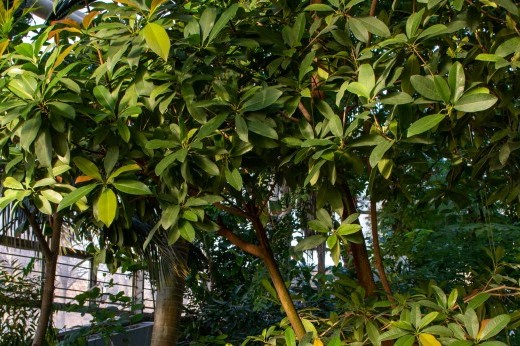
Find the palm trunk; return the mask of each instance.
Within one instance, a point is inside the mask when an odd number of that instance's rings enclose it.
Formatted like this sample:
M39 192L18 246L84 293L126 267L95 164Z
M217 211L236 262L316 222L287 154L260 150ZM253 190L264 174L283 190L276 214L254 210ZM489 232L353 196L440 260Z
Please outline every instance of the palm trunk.
M179 328L183 305L183 299L185 287L185 278L182 274L180 275L173 273L162 279L157 291L156 305L154 315L154 322L152 335L151 346L169 346L176 345L180 334Z

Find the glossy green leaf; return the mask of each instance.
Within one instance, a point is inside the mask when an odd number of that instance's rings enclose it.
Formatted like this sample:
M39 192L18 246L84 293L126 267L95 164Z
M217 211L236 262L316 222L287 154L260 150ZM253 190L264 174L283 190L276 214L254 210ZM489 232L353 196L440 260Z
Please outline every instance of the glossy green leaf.
M349 17L348 22L349 26L352 33L359 41L364 42L368 42L370 36L369 32L365 26L359 19L354 17Z
M445 103L449 103L450 101L451 96L451 92L447 82L446 81L443 77L436 75L433 78L435 88L437 93L440 97Z
M361 225L357 224L341 224L336 231L337 234L343 236L349 235L358 232L362 229Z
M105 226L109 227L112 223L115 218L117 209L117 199L115 194L110 188L104 188L101 192L97 199L94 203L94 215L98 221L101 221Z
M107 182L111 182L122 174L141 170L141 167L137 164L130 164L118 168L108 177Z
M167 62L171 45L168 35L165 29L160 25L152 22L148 22L142 30L145 40L149 48L160 57Z
M410 39L416 36L416 35L424 14L424 8L419 11L414 13L408 17L406 24L406 34L409 39Z
M98 168L94 163L83 157L78 156L73 158L73 161L76 165L81 171L84 174L99 181L103 180L101 176L100 172Z
M303 251L307 250L312 249L325 242L327 238L327 236L323 235L312 235L301 240L294 248L295 251Z
M390 140L385 140L378 144L372 151L369 158L369 162L371 166L371 167L375 167L378 163L383 157L386 152L392 147L395 142L396 141Z
M232 18L234 18L239 7L238 4L232 4L222 13L217 21L213 27L208 37L208 43L211 43L215 38L223 29L229 22Z
M136 180L124 179L113 181L112 185L118 190L124 193L134 195L148 195L152 193L148 186L142 182Z
M467 308L465 313L463 317L465 327L467 332L471 338L476 339L479 329L479 321L477 316L475 312L472 308Z
M119 147L117 146L110 146L107 150L105 154L105 157L103 161L104 169L106 174L110 174L111 173L119 158Z
M490 319L482 321L482 325L479 331L477 336L478 340L486 340L496 335L500 332L507 326L511 319L510 315L505 314L501 314Z
M391 34L388 28L385 23L380 20L376 17L357 17L356 19L364 26L367 31L375 35L386 38L390 36Z
M454 109L465 112L477 112L485 110L490 108L498 101L497 97L491 94L483 93L475 93L477 94L463 95L454 105Z
M325 4L317 3L316 4L312 4L305 7L304 11L308 11L325 12L331 12L335 10L330 6Z
M113 98L109 90L103 85L98 85L93 88L93 93L96 99L99 103L102 106L106 109L111 111L113 114L115 111L116 101L114 97Z
M179 229L181 237L191 243L195 240L195 234L196 236L195 230L193 226L189 221L181 220L179 223Z
M280 97L282 95L282 91L279 90L274 87L267 87L257 92L250 98L245 101L243 105L241 110L244 112L250 112L260 110L265 108L271 105L277 101Z
M448 80L449 87L451 91L451 99L455 102L462 96L465 86L465 75L463 67L460 62L455 62L450 69L449 73Z
M58 206L57 211L60 211L74 204L87 195L99 185L99 183L94 183L96 184L90 184L79 188L72 191L66 195L65 195Z
M35 152L39 162L42 167L52 167L52 160L53 148L51 139L51 135L48 129L40 131L34 142Z
M220 175L220 171L217 165L212 160L205 156L195 156L194 159L195 164L203 170L208 174L214 176Z
M13 177L9 177L11 176L4 178L2 182L2 187L5 188L13 189L18 190L23 190L24 188L22 184L17 180Z
M188 152L188 148L183 148L164 157L156 166L155 171L156 175L160 176L168 167L172 165L175 161L184 162Z
M166 230L168 229L177 223L180 210L180 206L175 204L176 205L169 205L165 208L162 209L162 211L160 223L162 227Z
M20 140L20 144L24 150L29 150L30 146L34 141L40 129L42 123L41 116L38 114L24 122L23 126L21 130Z
M202 42L205 42L207 37L208 37L215 24L215 21L217 13L216 9L211 7L207 7L202 13L199 22L202 33Z
M442 101L442 98L437 91L433 78L426 77L418 75L410 76L410 81L415 90L420 94L425 97L431 100Z
M292 328L287 328L284 333L285 343L287 346L296 346L296 337L294 332Z
M241 174L237 168L233 168L232 170L226 169L225 172L226 181L232 186L235 190L240 191L242 188L243 183Z
M494 54L504 58L513 53L520 51L520 37L516 36L507 40L498 46L494 53Z
M447 115L441 114L434 114L432 115L428 115L423 117L411 124L411 125L408 129L407 133L407 137L411 137L425 132L433 128L439 124Z
M417 38L419 40L423 38L425 38L439 36L446 33L446 31L447 27L445 25L441 24L436 24L427 28L420 33Z
M250 120L249 122L248 120L248 128L250 131L262 136L265 137L273 139L278 139L278 135L276 131L276 130L269 126L267 123L254 120Z
M411 103L414 101L412 97L408 94L404 92L398 92L400 93L393 94L380 99L380 102L384 104L393 105L398 105Z
M227 118L228 114L226 113L222 113L218 115L209 120L207 123L202 126L195 137L197 139L201 139L201 140L214 133L222 124Z

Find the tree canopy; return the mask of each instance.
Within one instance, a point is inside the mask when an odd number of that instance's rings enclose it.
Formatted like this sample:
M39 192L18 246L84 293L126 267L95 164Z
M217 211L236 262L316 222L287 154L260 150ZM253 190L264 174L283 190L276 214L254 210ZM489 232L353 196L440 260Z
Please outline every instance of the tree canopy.
M50 216L49 226L54 229L65 219L75 223L76 228L99 233L101 251L108 254L124 246L138 245L145 248L156 235L165 234L170 245L181 239L193 243L202 232L216 232L247 252L264 260L280 298L298 339L302 339L306 331L298 317L275 262L270 242L274 241L274 215L282 209L270 202L283 190L313 194L316 203L306 226L315 232L295 246L297 251L309 250L325 242L336 265L352 255L356 276L368 297L374 294L376 288L365 242L358 220L357 199L365 195L374 208L377 202L403 209L408 205L448 206L466 211L474 209L484 224L490 209L513 223L518 221L519 195L518 142L520 33L518 5L510 0L480 1L445 0L389 1L253 1L247 2L191 1L187 2L120 0L110 3L94 3L81 24L66 19L20 31L13 24L18 3L0 6L0 71L0 131L2 190L0 209L10 205L38 215ZM401 326L385 337L410 344L416 339L423 345L434 345L441 333L421 332L437 315L422 316L418 305L411 306L416 333L411 339ZM256 239L248 239L225 224L225 215L241 218L256 232ZM473 309L464 311L470 338L479 342L494 335L483 326L479 335L473 335ZM143 245L131 227L135 217L153 225ZM379 338L366 326L371 342ZM443 308L455 309L452 299ZM495 324L505 328L505 317Z

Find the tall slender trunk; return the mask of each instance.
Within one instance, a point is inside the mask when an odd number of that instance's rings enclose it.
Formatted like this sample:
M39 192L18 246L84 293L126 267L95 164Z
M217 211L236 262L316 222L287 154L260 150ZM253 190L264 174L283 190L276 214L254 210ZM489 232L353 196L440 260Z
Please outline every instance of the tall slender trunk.
M367 296L372 296L375 292L376 288L371 267L365 240L363 235L361 232L361 243L351 243L350 246L353 257L353 260L357 278L362 287L364 288ZM345 206L343 218L345 218L349 215L357 212L353 196L347 183L344 183L342 187L343 193L343 201Z
M46 240L42 233L41 226L37 223L35 215L30 212L25 212L30 214L29 221L35 233L40 245L44 259L44 282L41 300L41 309L40 314L32 345L35 346L40 346L44 344L46 333L51 327L50 323L53 309L54 294L55 288L56 270L60 249L60 243L62 227L62 218L56 214L49 217L50 224L52 231L50 245Z
M179 328L183 305L183 300L185 288L185 277L181 274L171 273L162 280L157 292L156 305L154 315L154 322L152 334L151 346L169 346L176 345L180 334Z
M275 259L268 240L266 231L258 216L258 214L255 209L252 214L255 215L252 220L254 229L255 229L262 253L262 258L267 268L277 294L282 306L297 337L300 341L306 333L304 326L296 309L287 287L280 272L279 267Z

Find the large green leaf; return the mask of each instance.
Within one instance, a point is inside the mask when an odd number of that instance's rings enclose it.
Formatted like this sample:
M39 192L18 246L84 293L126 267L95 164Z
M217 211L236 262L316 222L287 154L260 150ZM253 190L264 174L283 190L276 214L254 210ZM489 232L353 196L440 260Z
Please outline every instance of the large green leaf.
M231 169L233 170L226 169L225 172L225 176L227 181L232 187L238 191L242 189L243 182L242 177L238 169L236 168Z
M485 110L490 108L498 101L497 97L491 94L483 93L474 93L476 94L463 95L454 105L454 109L465 112L476 112Z
M156 175L160 176L164 171L165 170L176 161L183 162L187 156L188 150L187 148L182 148L164 157L157 165L155 169L155 171Z
M434 114L432 115L428 115L423 117L411 124L411 125L408 129L407 133L407 137L411 137L425 132L433 128L439 124L447 115L441 114Z
M215 24L215 20L216 18L217 12L215 8L209 7L204 10L201 15L199 22L202 33L202 42L204 42L209 35L211 31Z
M83 157L78 156L73 158L73 161L76 165L85 175L95 179L99 181L103 180L101 176L100 172L98 168L94 163Z
M100 221L107 226L110 226L115 218L117 209L117 199L115 193L109 188L104 188L99 195L97 199L94 203L94 215L98 221Z
M40 131L34 143L35 152L39 162L42 167L52 167L52 156L53 150L51 138L51 135L48 129Z
M267 87L255 93L252 97L245 101L242 107L242 112L248 112L255 111L266 108L274 103L279 99L283 92L274 87Z
M124 179L115 180L112 184L116 189L124 193L134 195L148 195L152 193L148 186L142 182L136 180Z
M276 130L269 126L266 122L262 122L255 120L252 120L248 121L248 128L250 131L262 136L273 139L278 139L278 135L276 131Z
M375 167L378 163L383 157L386 152L392 147L395 142L396 141L390 140L384 140L375 147L371 153L369 158L369 162L371 166L371 167Z
M116 101L114 97L113 97L108 89L103 85L98 85L93 89L93 93L96 99L99 103L102 106L106 109L111 111L113 114L115 111Z
M464 93L465 84L465 75L463 65L459 62L455 62L450 69L449 73L448 80L449 87L451 91L451 98L455 103L460 97Z
M426 77L419 75L415 75L410 77L410 81L415 90L420 94L425 97L431 100L442 101L442 98L437 91L433 78Z
M303 251L315 248L316 247L326 241L327 237L328 236L322 235L312 235L301 240L294 248L295 251Z
M167 61L171 45L168 35L165 29L161 25L151 22L149 22L142 30L145 40L149 48L155 53L160 56L163 60Z
M371 17L357 17L356 19L364 26L367 31L375 35L386 38L390 36L391 34L388 28L385 23L378 19L378 18L369 16Z
M64 197L61 201L58 207L57 211L60 211L67 207L71 206L82 198L87 195L99 185L99 183L94 183L96 184L90 184L86 186L81 187L72 191L66 195Z
M181 220L179 223L179 227L178 228L182 237L183 238L189 242L193 242L195 239L195 230L191 222L185 220Z
M477 336L478 340L486 340L496 335L506 327L511 319L510 315L504 314L493 317L492 319L482 321L482 326Z
M24 150L29 150L30 146L34 141L40 129L42 122L40 114L37 114L31 118L24 123L21 130L20 139L20 144Z
M221 15L213 27L208 37L208 43L211 43L215 38L235 15L239 7L238 4L233 4L227 8Z

